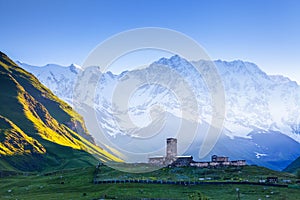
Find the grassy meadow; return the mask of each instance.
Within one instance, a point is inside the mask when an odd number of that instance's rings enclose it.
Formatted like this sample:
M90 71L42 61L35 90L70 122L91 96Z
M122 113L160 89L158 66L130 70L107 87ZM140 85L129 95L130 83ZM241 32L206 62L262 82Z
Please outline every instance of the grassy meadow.
M240 199L247 200L270 199L275 199L282 200L286 199L295 200L300 198L300 189L294 187L283 188L277 187L246 185L191 185L187 186L181 185L140 184L139 183L99 184L93 184L93 179L96 171L95 167L84 168L69 170L59 171L51 173L36 173L8 176L0 178L0 199L38 200L57 199L145 199L201 199L230 200L237 199L237 193L236 188L239 188L240 195ZM124 177L141 178L148 178L161 179L166 178L175 179L179 175L188 177L192 174L196 177L202 177L200 170L190 168L165 168L154 172L142 174L134 174L117 171L103 165L102 170L98 171L97 178L103 179L111 179ZM207 176L224 178L225 182L227 177L235 177L239 175L241 179L252 176L256 177L268 172L278 176L280 180L284 178L288 178L295 182L295 176L289 174L273 171L263 168L249 166L245 168L237 170L229 169L225 173L224 169L204 169ZM177 169L177 173L171 173L173 169Z

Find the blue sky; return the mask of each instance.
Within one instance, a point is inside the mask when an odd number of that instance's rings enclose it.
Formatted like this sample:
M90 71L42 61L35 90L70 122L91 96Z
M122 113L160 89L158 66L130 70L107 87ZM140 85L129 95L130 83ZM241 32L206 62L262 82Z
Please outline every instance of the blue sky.
M195 1L173 0L122 0L109 0L105 1L99 0L31 0L22 1L18 0L0 0L0 17L1 21L0 42L0 49L14 59L34 65L44 65L48 63L55 63L65 65L73 63L82 64L89 52L101 42L111 36L125 30L144 27L160 27L172 29L183 33L193 38L203 46L212 59L232 60L236 59L245 60L258 64L260 68L270 74L283 74L300 83L300 68L299 64L300 58L300 1L294 0L251 0L247 1L219 0Z

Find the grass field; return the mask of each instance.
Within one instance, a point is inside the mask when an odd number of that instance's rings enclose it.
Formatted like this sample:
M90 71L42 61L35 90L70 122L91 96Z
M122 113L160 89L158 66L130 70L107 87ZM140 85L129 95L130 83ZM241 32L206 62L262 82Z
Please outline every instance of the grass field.
M55 199L137 199L148 198L171 199L201 199L200 196L210 199L217 199L232 200L237 198L236 188L239 188L240 194L240 199L244 200L273 199L281 200L286 199L295 200L300 199L300 189L292 188L285 188L261 186L241 185L194 185L189 186L175 185L143 184L134 183L110 184L93 184L92 182L95 172L95 167L84 168L57 172L46 176L42 174L32 174L28 176L20 175L0 178L0 199L38 200ZM110 169L106 169L107 173L103 173L103 177L107 177L109 172L119 176L123 173L124 177L126 173L120 172ZM220 169L214 169L213 174L225 173ZM244 173L252 173L255 167L244 170ZM160 171L149 173L149 176L153 176ZM185 168L183 174L191 170ZM258 175L260 170L256 170Z
M242 181L257 182L260 180L266 180L266 178L274 176L278 177L279 181L286 180L296 181L295 175L288 173L274 171L264 167L254 166L233 167L213 168L207 168L185 167L173 167L169 168L167 167L159 169L149 173L128 173L116 170L112 170L110 167L104 166L99 167L98 174L95 178L102 180L108 180L113 178L118 180L133 179L165 180L166 181L199 181L199 179L205 179L205 181ZM131 164L135 167L130 167L138 171L138 169L147 167L147 165L140 164L138 167L137 164ZM130 164L126 164L128 169ZM140 171L145 171L145 170L141 169ZM124 165L122 162L120 165Z

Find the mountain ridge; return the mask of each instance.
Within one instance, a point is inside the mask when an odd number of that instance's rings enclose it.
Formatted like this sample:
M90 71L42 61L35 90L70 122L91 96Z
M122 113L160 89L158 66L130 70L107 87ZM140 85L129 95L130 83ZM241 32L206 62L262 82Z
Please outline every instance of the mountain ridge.
M300 105L298 99L300 99L300 87L296 82L292 81L285 77L269 75L264 72L256 65L252 63L239 60L229 62L218 60L213 62L219 73L225 89L225 99L226 109L224 127L224 134L231 139L224 139L223 142L227 142L229 146L242 141L246 142L247 154L249 154L247 158L254 164L257 163L270 167L276 167L276 164L270 164L270 162L275 162L276 158L281 159L276 151L276 146L272 145L272 139L277 145L276 136L283 134L292 139L282 140L290 143L281 145L299 145L300 136L298 116L300 116ZM186 80L195 94L200 108L199 113L201 117L200 123L209 123L211 116L211 104L210 95L202 76L197 72L193 65L197 66L205 73L210 73L210 61L206 61L202 60L194 62L190 62L178 56L174 56L170 58L162 58L151 64L146 68L128 71L115 75L110 72L103 73L98 83L94 101L98 120L105 133L115 138L119 135L126 134L119 126L116 122L121 120L117 114L125 111L115 110L110 102L115 86L130 77L141 81L147 80L147 75L153 74L159 83L167 80L171 84L176 84L176 80L171 80L169 76L164 76L164 71L157 72L158 65L162 65L171 68ZM142 126L148 123L149 119L147 112L149 107L154 106L158 103L165 107L166 111L179 117L178 112L180 105L173 98L166 89L154 86L145 86L140 88L132 96L132 100L128 110L132 119L142 121ZM74 88L74 84L78 81L76 73L63 74L57 73L54 78L51 74L40 76L36 76L53 91L59 96L72 104L72 92L68 93L64 93L59 89L65 87ZM265 147L258 148L258 141L251 141L254 133L269 133L270 144L265 144ZM300 153L296 148L293 152L286 152L283 148L279 148L282 155L289 157L280 166L277 170L283 169L285 164L287 164L296 158ZM236 157L236 153L232 151L232 156ZM96 70L92 73L102 73ZM266 158L258 155L268 155ZM274 156L273 160L267 157ZM164 142L164 137L159 139ZM53 75L56 70L53 67ZM271 150L266 149L270 145ZM218 146L218 153L220 153Z

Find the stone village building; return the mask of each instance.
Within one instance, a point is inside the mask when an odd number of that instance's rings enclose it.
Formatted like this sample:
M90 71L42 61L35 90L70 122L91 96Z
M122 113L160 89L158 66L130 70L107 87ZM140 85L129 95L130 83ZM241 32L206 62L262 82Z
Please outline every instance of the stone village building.
M198 162L194 161L192 156L178 156L177 153L177 139L175 138L167 138L167 143L166 154L165 158L164 156L150 157L148 162L151 164L158 165L167 166L167 165L171 166L175 166L179 167L184 166L190 166L203 168L206 167L230 166L243 166L247 165L245 160L240 160L230 161L228 157L220 157L216 155L212 155L211 161L207 162Z

